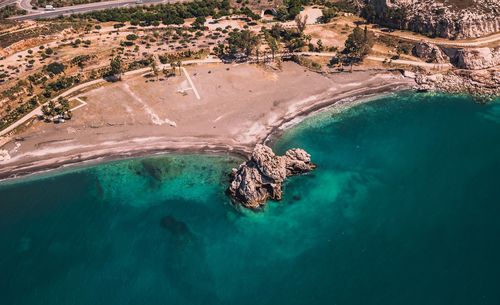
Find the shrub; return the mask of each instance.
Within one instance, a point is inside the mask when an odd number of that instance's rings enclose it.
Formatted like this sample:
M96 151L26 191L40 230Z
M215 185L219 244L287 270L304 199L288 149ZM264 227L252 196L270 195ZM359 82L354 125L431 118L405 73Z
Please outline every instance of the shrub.
M130 34L126 36L126 39L130 41L133 41L137 39L138 37L138 36L134 34Z

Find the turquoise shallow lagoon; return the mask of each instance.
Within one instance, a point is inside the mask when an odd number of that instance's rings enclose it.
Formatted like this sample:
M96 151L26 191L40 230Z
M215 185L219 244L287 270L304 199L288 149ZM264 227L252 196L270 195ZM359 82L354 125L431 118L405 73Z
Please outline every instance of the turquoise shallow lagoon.
M280 204L272 201L262 213L239 212L230 206L224 192L230 169L241 161L225 156L179 155L127 160L0 183L0 305L62 304L376 304L500 304L500 102L478 105L466 97L440 95L400 94L358 106L341 113L325 112L307 120L285 133L274 146L280 154L290 147L303 147L311 153L319 168L310 174L291 178L285 186L285 198Z

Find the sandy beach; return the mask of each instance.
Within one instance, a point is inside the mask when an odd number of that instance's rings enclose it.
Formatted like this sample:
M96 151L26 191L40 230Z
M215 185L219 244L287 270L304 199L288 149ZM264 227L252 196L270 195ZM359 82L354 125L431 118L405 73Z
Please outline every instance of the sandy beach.
M73 119L61 124L46 123L35 120L11 137L3 139L4 144L0 149L9 154L6 160L0 161L0 179L17 177L70 165L168 152L203 152L247 156L256 144L269 141L270 136L310 114L329 107L347 107L373 96L411 88L414 83L397 72L367 71L326 75L317 74L293 63L285 62L281 71L248 64L232 65L213 64L185 67L185 73L165 80L147 79L140 75L128 77L119 82L113 83L79 94L71 102L80 106L74 113Z

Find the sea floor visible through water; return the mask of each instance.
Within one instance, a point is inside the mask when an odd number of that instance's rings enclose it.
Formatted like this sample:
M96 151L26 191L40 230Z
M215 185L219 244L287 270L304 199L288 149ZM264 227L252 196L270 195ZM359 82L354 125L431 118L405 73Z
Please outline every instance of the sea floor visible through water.
M285 185L283 202L270 202L265 210L257 213L234 208L225 193L231 170L242 160L224 156L192 155L169 155L118 161L24 178L0 183L0 305L60 304L366 304L499 304L500 237L500 101L479 105L465 96L405 93L382 98L341 112L327 111L311 117L284 133L273 147L279 155L291 147L301 147L310 152L318 168L309 174L290 178Z

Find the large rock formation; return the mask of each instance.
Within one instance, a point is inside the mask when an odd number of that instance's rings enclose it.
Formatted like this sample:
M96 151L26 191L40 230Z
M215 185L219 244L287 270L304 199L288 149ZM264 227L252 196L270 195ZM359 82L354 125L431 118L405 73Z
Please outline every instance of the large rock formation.
M395 28L410 30L431 36L459 39L477 37L482 36L500 31L500 1L496 0L470 0L466 1L462 0L356 0L362 8L362 13L369 21L378 23Z
M445 53L437 46L427 41L421 41L415 45L413 51L414 55L425 60L426 62L433 63L444 63L449 62L449 59Z
M459 70L455 71L450 71L444 74L433 74L429 75L425 74L417 74L415 80L417 84L416 89L426 91L441 91L453 93L467 93L477 97L481 97L482 100L490 100L500 96L500 71L492 70L482 70L478 71L468 70Z
M458 68L471 70L486 69L494 67L500 65L500 48L495 49L485 48L465 49L458 49L456 55L455 60L455 64Z
M282 196L282 184L288 176L299 174L311 171L315 166L311 161L310 155L302 149L294 149L288 150L284 156L276 156L270 147L258 144L255 148L250 159L246 162L240 165L239 169L233 169L232 180L231 184L228 190L234 201L240 203L245 207L252 209L257 209L263 206L268 199L277 200L281 200Z

